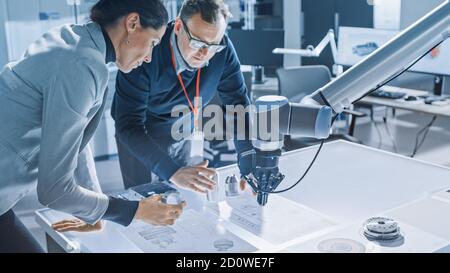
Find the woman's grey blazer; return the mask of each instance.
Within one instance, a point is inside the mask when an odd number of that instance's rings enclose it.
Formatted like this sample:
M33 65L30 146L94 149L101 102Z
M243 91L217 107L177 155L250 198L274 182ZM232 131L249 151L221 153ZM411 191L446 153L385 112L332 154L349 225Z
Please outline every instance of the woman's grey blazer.
M6 212L31 190L37 188L38 199L44 205L54 209L64 211L90 223L98 221L108 208L108 197L101 192L96 175L93 159L88 144L101 118L107 94L108 70L105 63L106 43L100 27L95 22L84 25L67 25L51 30L30 46L22 59L5 66L0 75L0 215Z

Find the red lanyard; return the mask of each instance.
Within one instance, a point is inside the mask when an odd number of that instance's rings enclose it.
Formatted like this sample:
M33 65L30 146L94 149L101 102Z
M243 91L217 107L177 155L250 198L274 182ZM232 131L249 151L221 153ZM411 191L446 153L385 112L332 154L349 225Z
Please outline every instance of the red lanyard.
M197 76L196 87L195 106L193 106L191 100L190 100L181 75L181 73L177 75L184 92L184 94L188 102L190 108L194 114L194 123L195 127L193 128L197 128L198 122L199 97L200 95L200 82L201 68L199 68L198 71ZM175 70L176 73L176 66L174 52L171 44L170 46L172 57L172 63Z

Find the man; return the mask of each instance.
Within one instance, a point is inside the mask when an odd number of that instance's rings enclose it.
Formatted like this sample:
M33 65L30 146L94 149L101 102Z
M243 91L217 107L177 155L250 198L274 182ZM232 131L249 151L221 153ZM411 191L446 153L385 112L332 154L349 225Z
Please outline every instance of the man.
M161 179L170 181L180 188L203 193L215 185L211 178L215 174L214 170L207 168L208 161L190 167L189 143L185 140L177 141L171 135L172 126L178 120L170 115L176 105L188 105L196 118L199 107L195 98L196 94L201 97L203 106L210 102L217 92L223 105L249 105L249 99L238 59L232 44L225 34L228 19L231 15L223 0L185 0L183 4L178 18L169 24L159 47L154 50L151 63L146 63L129 74L118 73L116 91L112 107L112 115L116 123L116 136L121 170L126 188L151 181L151 171ZM253 149L250 140L235 140L236 149L239 155ZM245 124L249 124L247 115Z

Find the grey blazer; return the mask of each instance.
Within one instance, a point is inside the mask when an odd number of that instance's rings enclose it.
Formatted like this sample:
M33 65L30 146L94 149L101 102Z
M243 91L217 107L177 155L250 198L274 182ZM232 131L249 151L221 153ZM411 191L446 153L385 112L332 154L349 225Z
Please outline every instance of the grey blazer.
M38 199L43 205L69 213L89 223L99 221L108 208L108 197L101 192L95 171L93 159L88 144L101 118L107 94L108 70L105 63L106 45L100 26L94 23L83 25L67 25L51 30L30 46L22 59L17 62L7 64L0 74L0 215L5 213L30 191L37 188Z

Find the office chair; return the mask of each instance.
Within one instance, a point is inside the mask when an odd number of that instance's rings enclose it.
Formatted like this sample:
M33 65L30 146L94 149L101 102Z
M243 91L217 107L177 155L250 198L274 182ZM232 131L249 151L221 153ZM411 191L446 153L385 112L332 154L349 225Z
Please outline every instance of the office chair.
M277 75L279 86L279 95L286 97L292 102L299 102L306 96L312 93L329 82L331 81L331 74L327 66L320 65L313 65L309 66L303 66L288 68L281 68L277 70ZM352 119L348 134L332 134L329 139L330 140L342 139L360 144L362 142L353 136L356 122L356 117L362 117L367 115L356 111L352 111ZM296 149L316 144L317 144L318 140L310 138L292 138L288 136L285 140L285 145L287 150Z

